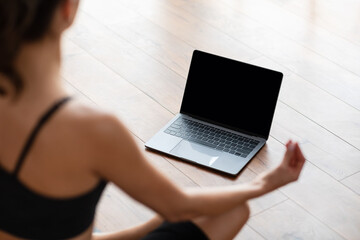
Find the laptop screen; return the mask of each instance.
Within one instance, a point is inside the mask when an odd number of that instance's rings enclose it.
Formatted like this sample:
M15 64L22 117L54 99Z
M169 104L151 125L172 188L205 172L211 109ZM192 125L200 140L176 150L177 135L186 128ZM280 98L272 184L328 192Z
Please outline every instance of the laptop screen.
M253 135L268 138L282 79L283 74L279 72L248 64L196 50L193 54L180 112L204 120Z

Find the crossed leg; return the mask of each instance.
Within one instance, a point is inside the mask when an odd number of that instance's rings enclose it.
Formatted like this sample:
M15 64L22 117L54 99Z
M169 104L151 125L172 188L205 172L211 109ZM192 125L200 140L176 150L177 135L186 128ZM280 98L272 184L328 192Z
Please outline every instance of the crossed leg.
M208 217L204 217L198 218L193 221L210 239L219 240L230 240L234 238L238 234L245 224L249 218L250 214L250 210L248 204L246 203L239 206L229 211L218 216Z
M249 218L250 214L249 204L245 203L227 212L217 216L205 217L200 217L193 220L193 223L197 225L210 239L219 240L230 240L234 238L239 232L245 224ZM93 235L93 240L132 240L139 239L143 237L147 234L152 231L159 226L160 226L163 221L161 217L157 216L145 223L128 229L117 232L111 233L102 233Z

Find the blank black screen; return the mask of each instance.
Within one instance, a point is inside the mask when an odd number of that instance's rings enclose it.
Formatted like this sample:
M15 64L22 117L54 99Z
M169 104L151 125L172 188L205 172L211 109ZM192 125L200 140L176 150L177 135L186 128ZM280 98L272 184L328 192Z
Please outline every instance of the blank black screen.
M215 55L195 50L193 54L180 112L195 117L225 126L236 130L240 130L252 135L261 136L267 139L269 134L279 92L283 75L282 73Z

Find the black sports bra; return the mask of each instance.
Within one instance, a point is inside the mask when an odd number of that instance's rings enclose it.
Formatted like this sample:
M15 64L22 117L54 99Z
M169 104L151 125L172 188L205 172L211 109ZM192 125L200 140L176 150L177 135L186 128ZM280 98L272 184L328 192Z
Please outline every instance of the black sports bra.
M92 223L94 218L96 206L107 182L102 179L94 189L80 196L69 198L63 198L59 199L42 195L35 192L19 181L17 177L23 163L39 131L49 119L63 104L71 98L67 97L59 101L46 112L41 118L29 137L22 152L21 153L14 171L11 173L0 167L0 230L21 238L32 239L65 239L77 236L86 230Z

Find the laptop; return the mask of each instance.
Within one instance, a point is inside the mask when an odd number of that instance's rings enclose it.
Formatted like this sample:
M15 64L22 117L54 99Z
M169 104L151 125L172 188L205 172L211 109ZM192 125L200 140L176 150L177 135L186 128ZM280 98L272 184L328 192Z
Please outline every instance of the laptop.
M183 160L235 176L242 170L264 145L268 139L283 76L280 72L227 58L198 50L194 50L191 62L183 97L180 112L148 141L144 145L149 149L159 151Z

